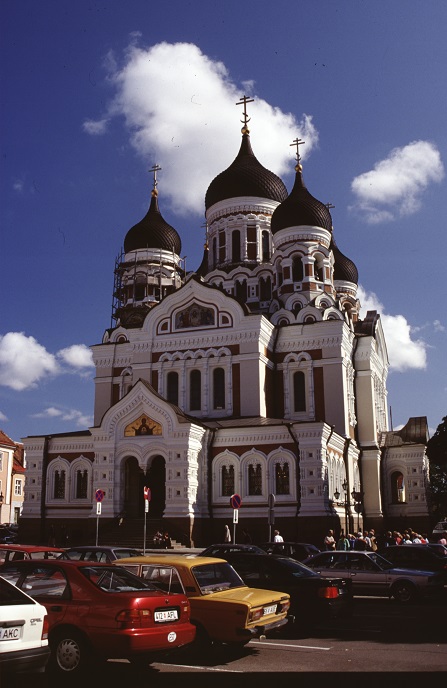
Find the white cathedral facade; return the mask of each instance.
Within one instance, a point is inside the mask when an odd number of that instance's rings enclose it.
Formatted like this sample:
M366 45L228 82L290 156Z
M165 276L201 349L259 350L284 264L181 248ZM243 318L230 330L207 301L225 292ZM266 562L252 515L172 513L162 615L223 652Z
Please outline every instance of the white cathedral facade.
M96 368L93 426L85 431L24 438L27 464L26 492L21 527L32 539L46 539L50 530L63 527L74 541L91 540L97 517L95 490L100 489L106 494L101 505L101 522L114 521L121 512L136 522L144 516L144 486L151 488L150 517L162 520L166 530L185 544L199 546L222 540L223 527L234 519L229 497L238 493L242 499L237 528L247 528L255 541L268 539L269 495L274 495L274 519L284 538L320 543L328 528L341 529L408 527L428 529L426 443L429 437L426 418L411 418L400 432L389 431L387 416L387 350L379 313L369 311L363 321L359 316L357 267L337 247L330 209L307 191L297 153L296 178L290 194L280 178L262 166L252 150L246 114L241 146L232 164L211 182L205 197L207 237L202 263L193 273L184 273L179 233L164 220L159 208L156 172L149 210L143 219L127 232L122 253L115 263L114 326L106 330L101 343L91 347Z

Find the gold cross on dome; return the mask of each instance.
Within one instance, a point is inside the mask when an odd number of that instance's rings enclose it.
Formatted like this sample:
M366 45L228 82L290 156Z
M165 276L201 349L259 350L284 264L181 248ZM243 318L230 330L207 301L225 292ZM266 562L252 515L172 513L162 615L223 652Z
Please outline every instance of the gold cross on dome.
M296 146L296 159L299 164L301 157L299 153L299 146L305 143L305 141L301 139L297 138L289 145L292 146Z
M335 208L335 204L334 206L331 202L325 204L328 209L329 210Z
M158 185L157 176L157 171L159 171L162 169L156 162L149 171L152 172L153 172L153 190L156 191L157 183Z
M252 102L254 102L254 99L251 99L244 95L235 105L239 105L243 104L244 106L244 110L243 115L244 119L240 121L245 125L246 127L251 118L248 118L248 116L246 108L247 103Z

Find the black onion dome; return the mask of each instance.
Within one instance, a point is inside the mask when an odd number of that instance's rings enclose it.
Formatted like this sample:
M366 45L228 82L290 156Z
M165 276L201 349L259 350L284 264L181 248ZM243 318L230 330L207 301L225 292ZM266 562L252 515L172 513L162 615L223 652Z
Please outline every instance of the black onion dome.
M271 231L274 234L285 228L306 225L320 227L332 231L332 219L328 207L312 196L307 189L304 183L300 165L297 170L294 186L290 194L284 202L276 208L272 216L271 225Z
M332 238L331 246L334 256L334 280L341 281L346 281L358 284L358 271L356 265L338 249L334 239Z
M287 198L287 189L279 177L261 165L253 153L248 133L243 133L242 142L238 155L230 166L224 171L214 178L208 188L205 199L206 210L219 201L235 197L248 196L271 199L280 203Z
M157 194L153 192L149 209L144 218L127 232L124 242L124 249L125 253L144 248L165 250L180 255L181 249L181 240L176 230L163 219L158 206Z

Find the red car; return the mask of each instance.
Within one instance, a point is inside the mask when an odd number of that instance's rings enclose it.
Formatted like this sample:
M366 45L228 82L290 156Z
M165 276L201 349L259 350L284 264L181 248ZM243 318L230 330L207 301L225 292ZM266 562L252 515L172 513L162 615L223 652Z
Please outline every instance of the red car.
M147 664L169 651L192 642L195 637L195 627L190 622L190 605L185 594L167 594L123 568L105 564L94 564L87 562L59 560L26 560L3 564L0 568L0 575L37 600L46 607L49 619L50 668L63 675L80 673L89 665L92 658L126 658L130 661Z
M65 552L65 549L61 548L43 545L10 544L0 544L0 564L6 563L10 561L14 561L26 559L55 559Z

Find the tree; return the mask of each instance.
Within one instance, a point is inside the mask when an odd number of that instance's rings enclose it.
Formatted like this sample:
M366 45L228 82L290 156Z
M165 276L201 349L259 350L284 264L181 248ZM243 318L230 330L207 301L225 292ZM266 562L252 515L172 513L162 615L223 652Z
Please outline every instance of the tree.
M432 438L428 441L426 451L430 467L430 499L432 506L434 516L439 520L447 516L447 415L442 420Z

